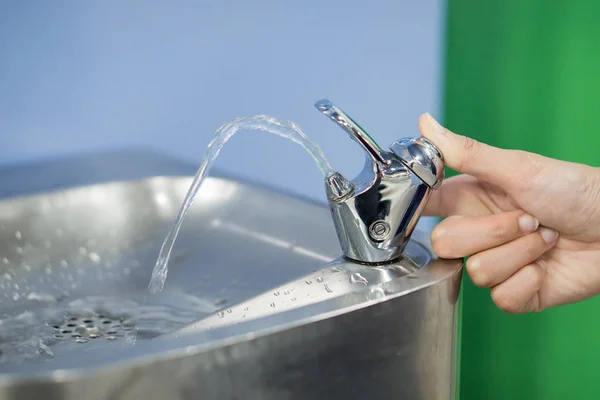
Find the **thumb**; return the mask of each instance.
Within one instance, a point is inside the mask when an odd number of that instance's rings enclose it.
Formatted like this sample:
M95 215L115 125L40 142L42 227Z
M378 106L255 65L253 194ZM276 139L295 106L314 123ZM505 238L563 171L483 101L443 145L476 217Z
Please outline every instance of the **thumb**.
M523 178L523 174L532 168L532 159L523 152L511 150L505 150L484 144L467 137L455 134L443 127L430 114L426 113L419 118L419 129L422 135L438 147L443 155L445 164L455 170L499 186L505 186Z

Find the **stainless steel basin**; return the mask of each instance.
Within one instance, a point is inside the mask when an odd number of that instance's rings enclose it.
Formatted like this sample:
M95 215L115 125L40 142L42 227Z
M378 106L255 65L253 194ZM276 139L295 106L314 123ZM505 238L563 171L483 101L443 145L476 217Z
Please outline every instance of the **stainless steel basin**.
M0 399L205 399L370 398L453 399L456 303L460 286L461 261L437 260L429 247L428 234L416 231L402 261L379 269L336 260L341 250L326 206L217 173L206 181L188 216L176 244L164 292L150 296L147 287L157 253L191 181L192 166L150 153L137 152L92 156L0 171L0 264ZM316 292L312 288L331 282Z

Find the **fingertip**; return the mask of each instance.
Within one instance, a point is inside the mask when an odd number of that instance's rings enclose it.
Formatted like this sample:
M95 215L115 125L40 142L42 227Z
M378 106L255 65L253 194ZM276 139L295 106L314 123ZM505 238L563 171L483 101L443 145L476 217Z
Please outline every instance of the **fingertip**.
M552 229L546 227L542 227L539 231L540 234L545 243L550 244L548 245L553 244L557 241L558 237L558 232Z
M422 135L427 138L434 140L445 132L445 128L432 116L427 112L426 112L420 116L419 121L419 129Z
M537 230L539 226L539 221L534 217L529 214L522 214L518 219L518 223L520 230L524 233L529 233L533 232Z
M545 272L543 268L536 263L532 263L523 267L507 280L493 287L491 291L491 296L494 303L498 308L507 313L512 314L521 314L536 311L541 311L539 297L539 290L542 285L545 278Z

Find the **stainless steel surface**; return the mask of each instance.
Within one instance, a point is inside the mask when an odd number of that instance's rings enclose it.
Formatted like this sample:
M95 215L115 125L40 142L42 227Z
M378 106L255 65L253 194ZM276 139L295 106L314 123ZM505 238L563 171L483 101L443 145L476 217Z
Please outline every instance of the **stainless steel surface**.
M165 336L177 336L206 329L212 329L222 326L239 323L248 320L262 317L327 301L332 301L342 308L346 306L356 306L368 300L376 299L382 295L381 288L382 284L399 279L408 275L412 276L410 282L418 286L417 280L419 268L431 261L431 254L423 247L416 243L412 243L407 246L407 251L403 259L391 264L379 266L367 266L348 261L341 257L311 273L274 288L267 292L229 308L224 309L208 317L177 330Z
M206 181L181 231L164 293L148 297L146 290L157 252L191 180L187 175L194 167L163 158L137 155L118 157L105 156L100 164L80 160L42 165L28 173L18 169L0 171L1 191L13 197L0 202L0 278L6 289L0 295L0 316L4 321L12 316L25 315L22 320L48 309L58 310L92 295L124 300L116 313L103 315L103 309L93 309L91 322L64 311L62 321L40 321L48 333L90 325L85 345L73 342L79 337L63 337L49 345L54 355L12 363L0 363L0 399L267 399L360 398L453 399L455 377L456 313L462 261L435 259L426 233L415 231L406 249L406 256L387 266L365 266L337 259L339 244L326 206L219 174ZM149 303L161 310L186 310L164 327L166 334L138 329L145 316L130 317ZM155 313L153 323L158 326L173 315ZM121 340L133 329L135 340ZM108 173L99 166L105 162L112 172ZM70 174L72 179L60 181L57 177ZM114 331L102 328L106 320ZM143 177L144 168L153 176ZM44 192L50 185L56 192Z
M384 151L356 122L328 100L321 100L315 104L316 108L345 130L365 150L366 156L365 167L356 179L349 181L339 173L326 177L325 184L334 224L344 255L350 259L365 263L379 264L395 260L400 256L414 229L431 194L431 190L439 187L443 179L444 169L442 154L435 146L423 138L400 139L391 145L391 152Z

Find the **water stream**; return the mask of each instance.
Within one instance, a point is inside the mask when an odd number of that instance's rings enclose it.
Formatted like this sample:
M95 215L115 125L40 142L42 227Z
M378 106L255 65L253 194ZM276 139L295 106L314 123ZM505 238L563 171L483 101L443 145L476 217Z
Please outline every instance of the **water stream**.
M220 127L216 132L208 147L203 160L193 180L181 206L173 226L163 242L156 262L148 289L152 293L160 292L163 288L167 277L169 258L183 221L212 165L227 141L238 131L263 131L289 140L301 146L310 154L325 177L334 172L319 146L308 138L302 131L298 125L289 121L280 121L272 117L264 115L238 118Z

